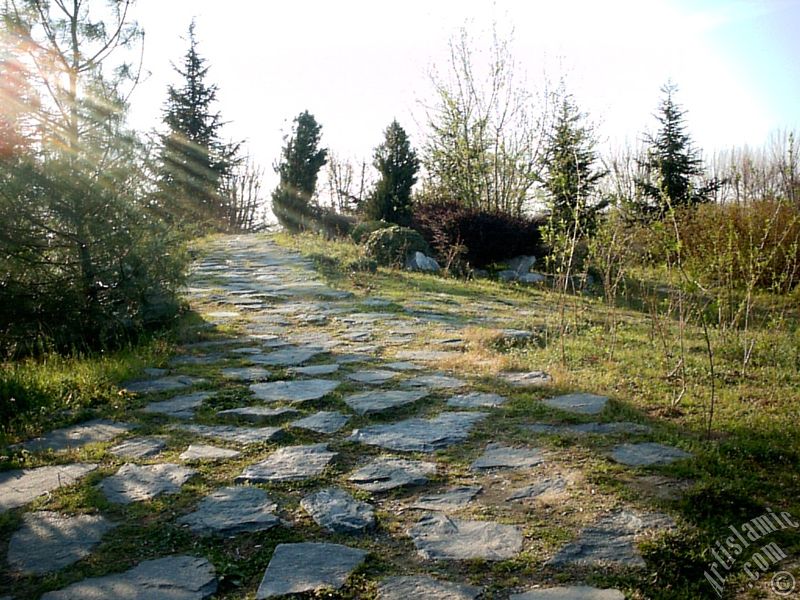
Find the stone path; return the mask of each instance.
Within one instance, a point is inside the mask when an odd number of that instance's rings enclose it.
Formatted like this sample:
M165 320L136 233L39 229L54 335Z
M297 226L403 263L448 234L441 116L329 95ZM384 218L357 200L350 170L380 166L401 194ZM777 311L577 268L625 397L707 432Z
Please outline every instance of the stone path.
M676 525L669 515L632 506L608 493L598 493L582 476L583 463L594 461L634 482L669 480L658 474L659 466L691 458L690 453L660 442L648 424L613 420L614 403L605 396L551 389L552 377L543 371L501 373L489 382L467 372L442 370L442 365L457 365L466 341L465 328L483 324L501 331L500 338L517 344L533 336L509 320L492 322L493 300L486 299L470 307L433 293L396 302L380 298L358 298L322 284L309 262L262 237L220 238L194 269L187 297L206 322L167 364L121 386L135 396L123 420L96 419L47 433L9 450L37 457L36 467L0 472L0 512L18 511L21 517L9 539L3 582L22 573L72 572L74 563L88 558L109 565L100 576L77 581L72 574L41 597L50 600L77 598L207 598L216 593L218 568L225 566L226 582L219 596L270 598L306 592L383 599L621 599L623 591L592 587L592 572L607 577L609 568L647 566L637 546L641 537L667 532ZM176 527L196 542L153 556L144 544L136 557L101 555L104 542L155 518L165 533ZM58 504L61 493L76 489L105 498L115 508L107 512L82 505ZM238 577L237 560L258 560L258 578ZM541 536L541 522L556 518L561 544ZM569 453L586 442L596 447L578 461ZM89 446L93 462L65 462ZM536 418L521 418L522 407L536 408ZM542 511L555 500L559 513ZM225 550L205 552L212 542ZM508 571L510 585L497 575ZM70 509L46 510L50 504Z

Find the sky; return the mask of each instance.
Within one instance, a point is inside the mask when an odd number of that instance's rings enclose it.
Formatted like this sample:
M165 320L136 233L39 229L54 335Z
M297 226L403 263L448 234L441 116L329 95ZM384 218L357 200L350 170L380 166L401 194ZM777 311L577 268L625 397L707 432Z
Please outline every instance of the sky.
M395 118L409 131L413 145L422 145L425 103L432 99L430 70L446 68L448 41L466 27L478 51L488 49L492 24L510 39L518 76L533 93L541 89L545 80L564 82L582 110L589 115L605 148L638 141L644 131L653 131L661 87L669 80L678 85L677 100L687 112L687 124L694 141L707 153L736 146L761 147L775 131L800 128L800 0L406 0L399 2L348 0L263 1L257 0L138 0L133 14L145 31L144 68L148 75L132 96L131 125L145 131L160 125L168 84L179 82L171 64L180 64L188 46L186 30L194 17L199 51L210 66L207 81L218 85L218 108L227 124L224 136L245 142L247 150L270 174L294 116L306 109L322 124L322 144L338 155L358 162L369 160L387 125Z

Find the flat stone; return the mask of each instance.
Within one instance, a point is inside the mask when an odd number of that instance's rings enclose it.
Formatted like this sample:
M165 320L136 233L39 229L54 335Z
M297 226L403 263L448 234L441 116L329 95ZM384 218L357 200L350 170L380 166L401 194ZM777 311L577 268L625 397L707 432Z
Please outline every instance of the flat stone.
M292 427L310 430L322 434L331 434L336 432L343 428L349 420L350 417L337 411L322 411L290 423Z
M483 593L480 587L438 580L428 576L399 576L385 578L378 587L377 600L474 600Z
M395 358L401 361L435 362L458 358L463 354L461 352L428 350L404 350L396 353Z
M340 364L321 364L319 365L314 365L302 367L294 367L289 370L290 373L297 375L310 376L312 377L328 375L335 373L340 369Z
M593 394L583 393L575 393L542 400L542 402L548 407L568 412L580 414L589 414L593 415L598 414L604 410L608 402L608 397Z
M450 398L447 402L448 407L463 409L482 408L494 408L502 405L509 400L505 397L493 393L472 392L459 395Z
M179 458L185 462L196 461L215 461L228 459L238 457L241 453L234 450L209 445L195 444L191 444L184 452L180 454Z
M354 372L347 375L347 378L352 381L359 383L371 385L379 385L387 382L397 377L399 373L389 370L374 369L372 370L363 370Z
M207 559L191 556L175 555L158 559L145 561L128 571L84 580L73 584L61 590L45 593L41 600L140 600L203 600L210 597L216 592L217 582L213 565Z
M529 372L515 372L499 373L498 378L515 387L540 387L548 384L552 382L552 378L548 373L541 371L533 371Z
M461 560L480 559L493 561L513 558L522 550L523 536L518 527L485 521L472 521L450 518L440 513L425 515L408 531L419 555L427 560Z
M279 544L275 550L256 594L258 600L293 594L329 590L336 591L342 587L355 569L360 566L367 556L367 551L336 544L306 542L291 544Z
M427 396L427 391L379 390L350 395L344 399L345 403L359 415L364 415L377 413L413 403Z
M615 461L630 466L642 466L665 465L680 460L692 457L693 455L677 448L656 443L647 442L645 443L623 444L614 447L610 456Z
M152 437L137 437L125 441L110 449L109 453L122 458L133 459L149 458L158 455L166 446L166 441L164 438Z
M255 355L247 357L251 362L263 365L272 366L280 366L284 367L301 365L322 353L319 349L297 348L291 346L278 349L268 354Z
M344 490L337 488L326 488L302 498L300 505L308 513L318 525L332 532L341 533L358 533L375 525L374 509L370 504L356 500Z
M540 449L515 448L496 443L489 443L483 454L475 461L470 466L471 470L476 471L499 468L510 469L515 469L535 466L544 462L544 458Z
M595 422L589 423L566 425L554 425L539 423L528 425L525 428L532 432L537 433L568 435L602 435L625 434L644 434L652 432L652 428L643 424L631 422L614 422L600 423Z
M422 370L424 367L415 363L406 361L398 361L394 362L391 362L384 365L386 368L398 371L415 371Z
M242 427L231 425L179 425L176 429L204 437L223 440L246 445L273 441L282 435L283 431L278 427Z
M242 314L235 311L215 311L207 313L205 315L213 319L224 320L228 320L238 318Z
M205 355L186 355L173 357L169 362L170 366L197 365L212 365L225 360L225 356L222 354L209 354Z
M457 510L464 507L476 497L482 490L482 486L463 486L449 489L439 494L424 495L418 498L410 507L424 510L443 511Z
M292 446L280 448L268 456L265 460L247 467L240 476L236 477L236 483L248 482L255 483L268 483L305 480L320 475L337 453L328 451L326 443L309 445Z
M565 478L557 477L545 478L532 485L521 488L516 490L508 497L508 501L518 501L533 500L555 494L559 494L565 491L568 484Z
M73 448L78 448L87 444L108 441L131 430L132 426L125 423L120 423L108 420L94 420L63 428L54 430L40 437L15 445L14 448L22 448L32 452L49 450L57 452Z
M41 495L52 491L60 487L70 485L82 477L96 469L99 465L88 463L75 463L66 465L47 466L29 469L15 470L0 472L0 513L25 505Z
M150 413L161 414L175 418L190 419L194 417L195 410L201 406L205 400L212 396L212 392L202 391L176 397L163 401L150 403L142 409L143 412Z
M458 389L467 385L466 381L457 378L441 375L422 375L406 380L402 383L403 387L441 389Z
M276 381L249 385L250 389L258 399L267 402L279 402L300 403L320 399L334 390L342 383L336 380L316 379L296 380Z
M259 406L249 406L223 410L216 413L219 418L234 418L256 423L272 422L278 419L300 414L298 410L284 407L274 408Z
M478 412L448 412L431 419L413 418L393 423L376 425L354 430L348 440L399 451L414 452L434 452L465 440L473 426L488 414Z
M625 510L615 510L603 516L594 524L581 531L577 540L566 545L545 564L552 566L561 566L573 564L585 566L596 566L619 565L629 567L644 567L645 563L640 553L635 546L635 536L648 531L668 530L674 527L674 521L667 516L659 513L646 514Z
M147 465L142 466L128 463L122 466L115 475L106 478L97 485L110 502L124 504L151 499L159 495L177 493L185 482L197 472L193 469L170 463Z
M388 457L378 457L368 464L352 473L347 479L355 486L372 492L381 492L400 487L426 484L430 476L436 473L436 463Z
M235 368L230 368L222 369L221 374L226 378L242 381L253 382L270 378L270 371L267 370L261 367L237 367Z
M7 560L12 569L26 573L41 574L59 570L90 554L92 550L100 541L104 534L116 526L102 516L96 515L85 515L69 516L47 511L41 511L23 515L23 525L12 535L8 548Z
M154 379L135 381L123 383L121 387L132 393L146 394L178 390L207 382L201 378L184 375L174 375Z
M250 486L232 486L218 489L201 500L194 511L177 519L178 524L187 526L194 532L200 535L233 535L245 532L263 531L273 528L281 522L274 512L277 506L263 489Z
M509 600L624 600L625 596L621 591L614 589L602 589L586 586L567 586L563 587L559 587L536 589L524 593L511 595Z

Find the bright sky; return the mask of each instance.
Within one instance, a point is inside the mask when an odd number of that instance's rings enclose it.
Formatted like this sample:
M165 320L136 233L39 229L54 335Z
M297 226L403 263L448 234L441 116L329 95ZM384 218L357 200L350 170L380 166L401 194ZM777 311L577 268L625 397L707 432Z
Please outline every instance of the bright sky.
M369 159L390 120L397 118L418 146L424 113L419 101L432 97L428 74L433 64L445 65L447 40L463 25L480 41L496 20L500 31L514 30L513 53L532 90L539 87L544 71L555 81L563 75L582 109L599 125L601 137L611 145L639 138L642 131L656 127L652 116L660 98L659 88L670 78L679 85L678 100L688 111L688 124L695 141L707 151L738 145L761 146L773 130L800 128L800 0L496 0L406 0L399 2L348 0L263 1L257 0L139 0L134 13L146 32L145 67L151 74L133 96L132 125L145 130L159 125L168 83L176 81L170 62L180 63L187 49L186 30L194 16L200 52L210 63L209 81L219 86L219 108L228 124L226 136L247 140L248 149L270 171L294 116L308 108L322 125L324 146L345 157Z

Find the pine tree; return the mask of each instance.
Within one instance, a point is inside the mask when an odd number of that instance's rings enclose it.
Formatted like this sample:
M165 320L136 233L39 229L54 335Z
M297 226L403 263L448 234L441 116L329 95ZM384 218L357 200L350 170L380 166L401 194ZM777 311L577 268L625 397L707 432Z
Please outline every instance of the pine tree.
M607 206L607 201L598 201L595 197L597 183L605 175L605 171L596 169L597 155L595 149L596 141L592 127L585 123L585 115L581 113L571 96L565 95L562 100L552 129L547 139L543 164L545 168L544 185L550 204L552 224L560 229L567 230L577 226L579 235L589 234L593 229L598 211Z
M411 194L413 186L417 180L416 176L419 166L419 162L404 130L395 119L385 131L385 141L375 149L373 164L380 174L380 178L375 188L368 198L365 209L366 216L371 220L381 220L402 225L408 225L411 217Z
M294 232L309 229L318 214L311 202L315 192L319 170L327 162L327 149L320 148L321 128L312 114L305 110L295 118L292 134L285 138L285 145L281 154L281 160L274 169L281 179L272 196L272 207L274 215L285 228Z
M721 185L717 180L705 180L703 164L700 153L694 146L690 136L686 130L685 117L686 113L674 99L677 86L669 82L660 89L664 96L659 106L656 118L661 126L655 135L646 135L645 140L648 147L645 158L640 166L644 175L635 182L641 198L635 203L634 211L646 218L662 219L670 209L693 206L710 200L713 193Z
M226 201L220 191L225 178L229 176L238 161L239 144L226 144L220 140L220 131L224 124L219 113L213 110L218 90L217 86L207 84L205 80L209 70L206 60L198 54L194 21L189 28L189 48L184 58L182 68L174 67L184 80L181 87L169 86L167 103L164 114L164 121L169 130L162 137L162 167L160 184L163 208L172 219L200 220L221 225L228 215Z

